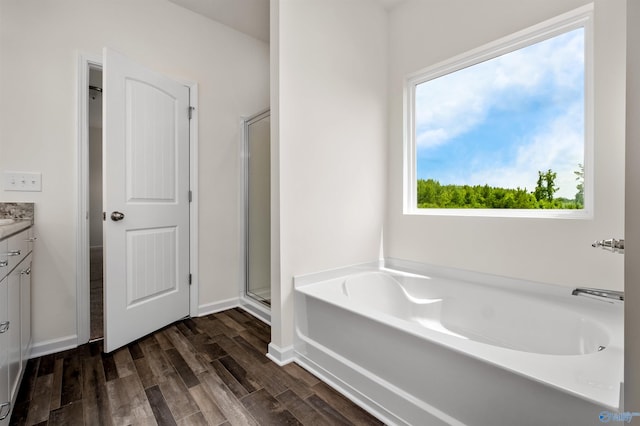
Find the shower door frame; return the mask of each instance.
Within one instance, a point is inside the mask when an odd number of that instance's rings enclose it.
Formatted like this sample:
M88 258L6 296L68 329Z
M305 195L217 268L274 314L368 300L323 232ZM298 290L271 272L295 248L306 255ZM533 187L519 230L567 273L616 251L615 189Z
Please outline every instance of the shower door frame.
M248 228L249 218L248 201L249 193L248 165L249 153L248 145L249 131L249 125L271 115L270 107L253 115L246 117L241 117L240 127L241 125L240 156L239 154L241 175L240 184L240 190L241 194L239 207L242 214L238 215L241 221L240 226L241 231L240 258L243 259L240 266L239 295L242 307L270 325L271 315L271 308L266 304L248 295L249 263L249 235Z

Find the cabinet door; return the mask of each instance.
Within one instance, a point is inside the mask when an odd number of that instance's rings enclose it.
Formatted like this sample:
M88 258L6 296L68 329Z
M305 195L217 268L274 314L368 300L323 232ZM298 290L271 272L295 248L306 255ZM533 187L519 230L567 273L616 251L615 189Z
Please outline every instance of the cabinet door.
M8 250L8 241L9 240L5 239L0 241L0 280L6 277L9 271L8 262L8 258L7 254Z
M34 244L37 239L35 236L33 227L30 227L23 231L24 238L26 244L27 254L32 252L35 244Z
M8 247L7 251L9 271L16 267L26 256L28 253L30 246L31 229L29 228L21 232L8 238Z
M9 389L8 366L8 331L7 327L10 327L8 316L8 278L0 278L0 425L3 426L9 423L10 400L11 401Z
M31 344L31 272L32 256L30 253L18 267L20 271L20 319L21 341L21 359L23 368L30 354Z
M18 390L21 370L21 346L20 341L21 337L20 326L20 268L16 267L8 276L8 319L10 323L7 333L8 343L8 363L9 387L11 400Z

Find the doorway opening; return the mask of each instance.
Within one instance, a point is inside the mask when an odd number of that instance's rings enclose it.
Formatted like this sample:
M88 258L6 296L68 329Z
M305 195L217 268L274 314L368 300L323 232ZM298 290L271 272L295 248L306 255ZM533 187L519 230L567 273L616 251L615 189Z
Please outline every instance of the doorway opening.
M270 111L266 110L245 120L243 133L244 171L245 265L245 281L244 292L247 297L267 307L271 306L271 274L270 263L271 245L270 230L271 224L270 205Z
M112 102L111 109L112 124L123 117L113 113L114 104L121 104L124 98L122 93L111 91L107 95L103 80L109 76L99 73L111 70L113 80L116 71L121 71L117 78L128 78L122 75L123 66L128 66L128 71L149 73L143 80L151 74L180 91L181 100L177 110L184 111L184 115L179 115L181 122L180 162L181 178L177 197L180 203L188 199L187 220L182 216L181 229L187 229L186 245L181 239L181 253L186 253L186 268L182 254L180 272L176 274L176 285L180 286L180 294L184 296L184 288L188 291L186 315L198 316L200 312L198 293L198 204L198 84L192 81L176 80L139 65L120 54L105 49L102 56L78 54L77 164L78 170L76 257L76 282L77 334L63 341L55 342L55 346L65 349L104 337L106 350L108 344L117 349L118 338L131 331L133 327L113 331L113 325L118 321L122 322L122 315L108 315L110 306L115 309L122 305L107 298L110 287L108 279L110 275L115 283L124 283L123 278L113 278L116 274L107 274L109 267L107 260L117 258L109 254L108 246L113 247L113 253L130 253L107 242L109 226L114 222L131 224L136 212L123 210L127 215L127 220L118 222L125 217L115 217L117 207L107 218L111 220L105 225L103 211L109 206L101 205L106 195L99 192L114 188L114 177L105 178L104 159L98 161L98 156L105 155L106 141L101 140L104 133L99 130L109 124L102 119L109 116L109 105L105 102ZM165 320L163 315L171 309L156 309L159 315L145 315L143 320L153 323L151 327ZM115 260L118 273L123 269L118 265L135 265L139 271L141 267L140 256L128 261ZM142 96L136 100L146 102L145 111L151 111L147 87L143 85ZM111 80L109 87L121 88L125 86ZM120 164L111 170L125 170ZM146 219L161 215L141 215ZM99 106L105 111L94 110L93 106ZM135 236L148 236L142 231ZM118 291L112 291L111 295L120 295ZM154 302L162 297L150 297ZM112 61L106 61L105 57L110 55ZM120 231L131 228L120 226ZM154 125L153 129L167 127ZM165 93L161 89L152 93ZM136 298L133 304L141 305ZM133 77L132 81L143 81ZM137 252L150 253L141 249ZM98 239L102 233L103 242ZM115 195L110 199L120 199ZM188 165L183 164L186 157ZM158 104L152 100L151 105ZM174 306L184 306L180 303Z
M103 288L104 284L103 277L103 209L102 202L103 198L102 163L102 68L92 65L89 69L88 104L89 170L89 212L88 216L89 228L89 258L90 262L89 281L90 341L101 340L104 336L103 311Z

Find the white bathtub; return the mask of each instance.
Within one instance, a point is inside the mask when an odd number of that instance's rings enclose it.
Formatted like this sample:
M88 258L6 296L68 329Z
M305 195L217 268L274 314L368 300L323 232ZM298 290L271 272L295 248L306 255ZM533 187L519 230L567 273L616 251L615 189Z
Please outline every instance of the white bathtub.
M296 360L387 423L422 425L439 424L500 425L579 425L600 424L598 416L601 411L618 411L623 370L623 303L572 295L570 288L561 287L428 266L393 259L383 267L364 265L295 278L296 339L295 343Z

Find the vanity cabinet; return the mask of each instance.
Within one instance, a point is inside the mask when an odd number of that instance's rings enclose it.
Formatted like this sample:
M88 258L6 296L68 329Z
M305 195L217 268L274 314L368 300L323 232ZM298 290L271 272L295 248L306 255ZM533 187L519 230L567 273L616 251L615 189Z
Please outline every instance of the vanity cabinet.
M12 407L15 402L23 372L31 351L31 266L33 238L32 228L28 228L0 242L0 426L8 425Z
M8 424L8 415L11 408L11 397L9 389L9 378L8 355L9 337L8 330L9 326L8 313L8 278L6 277L0 279L0 420L0 425ZM4 276L5 268L0 268L0 276ZM6 244L0 243L0 247L6 247Z

